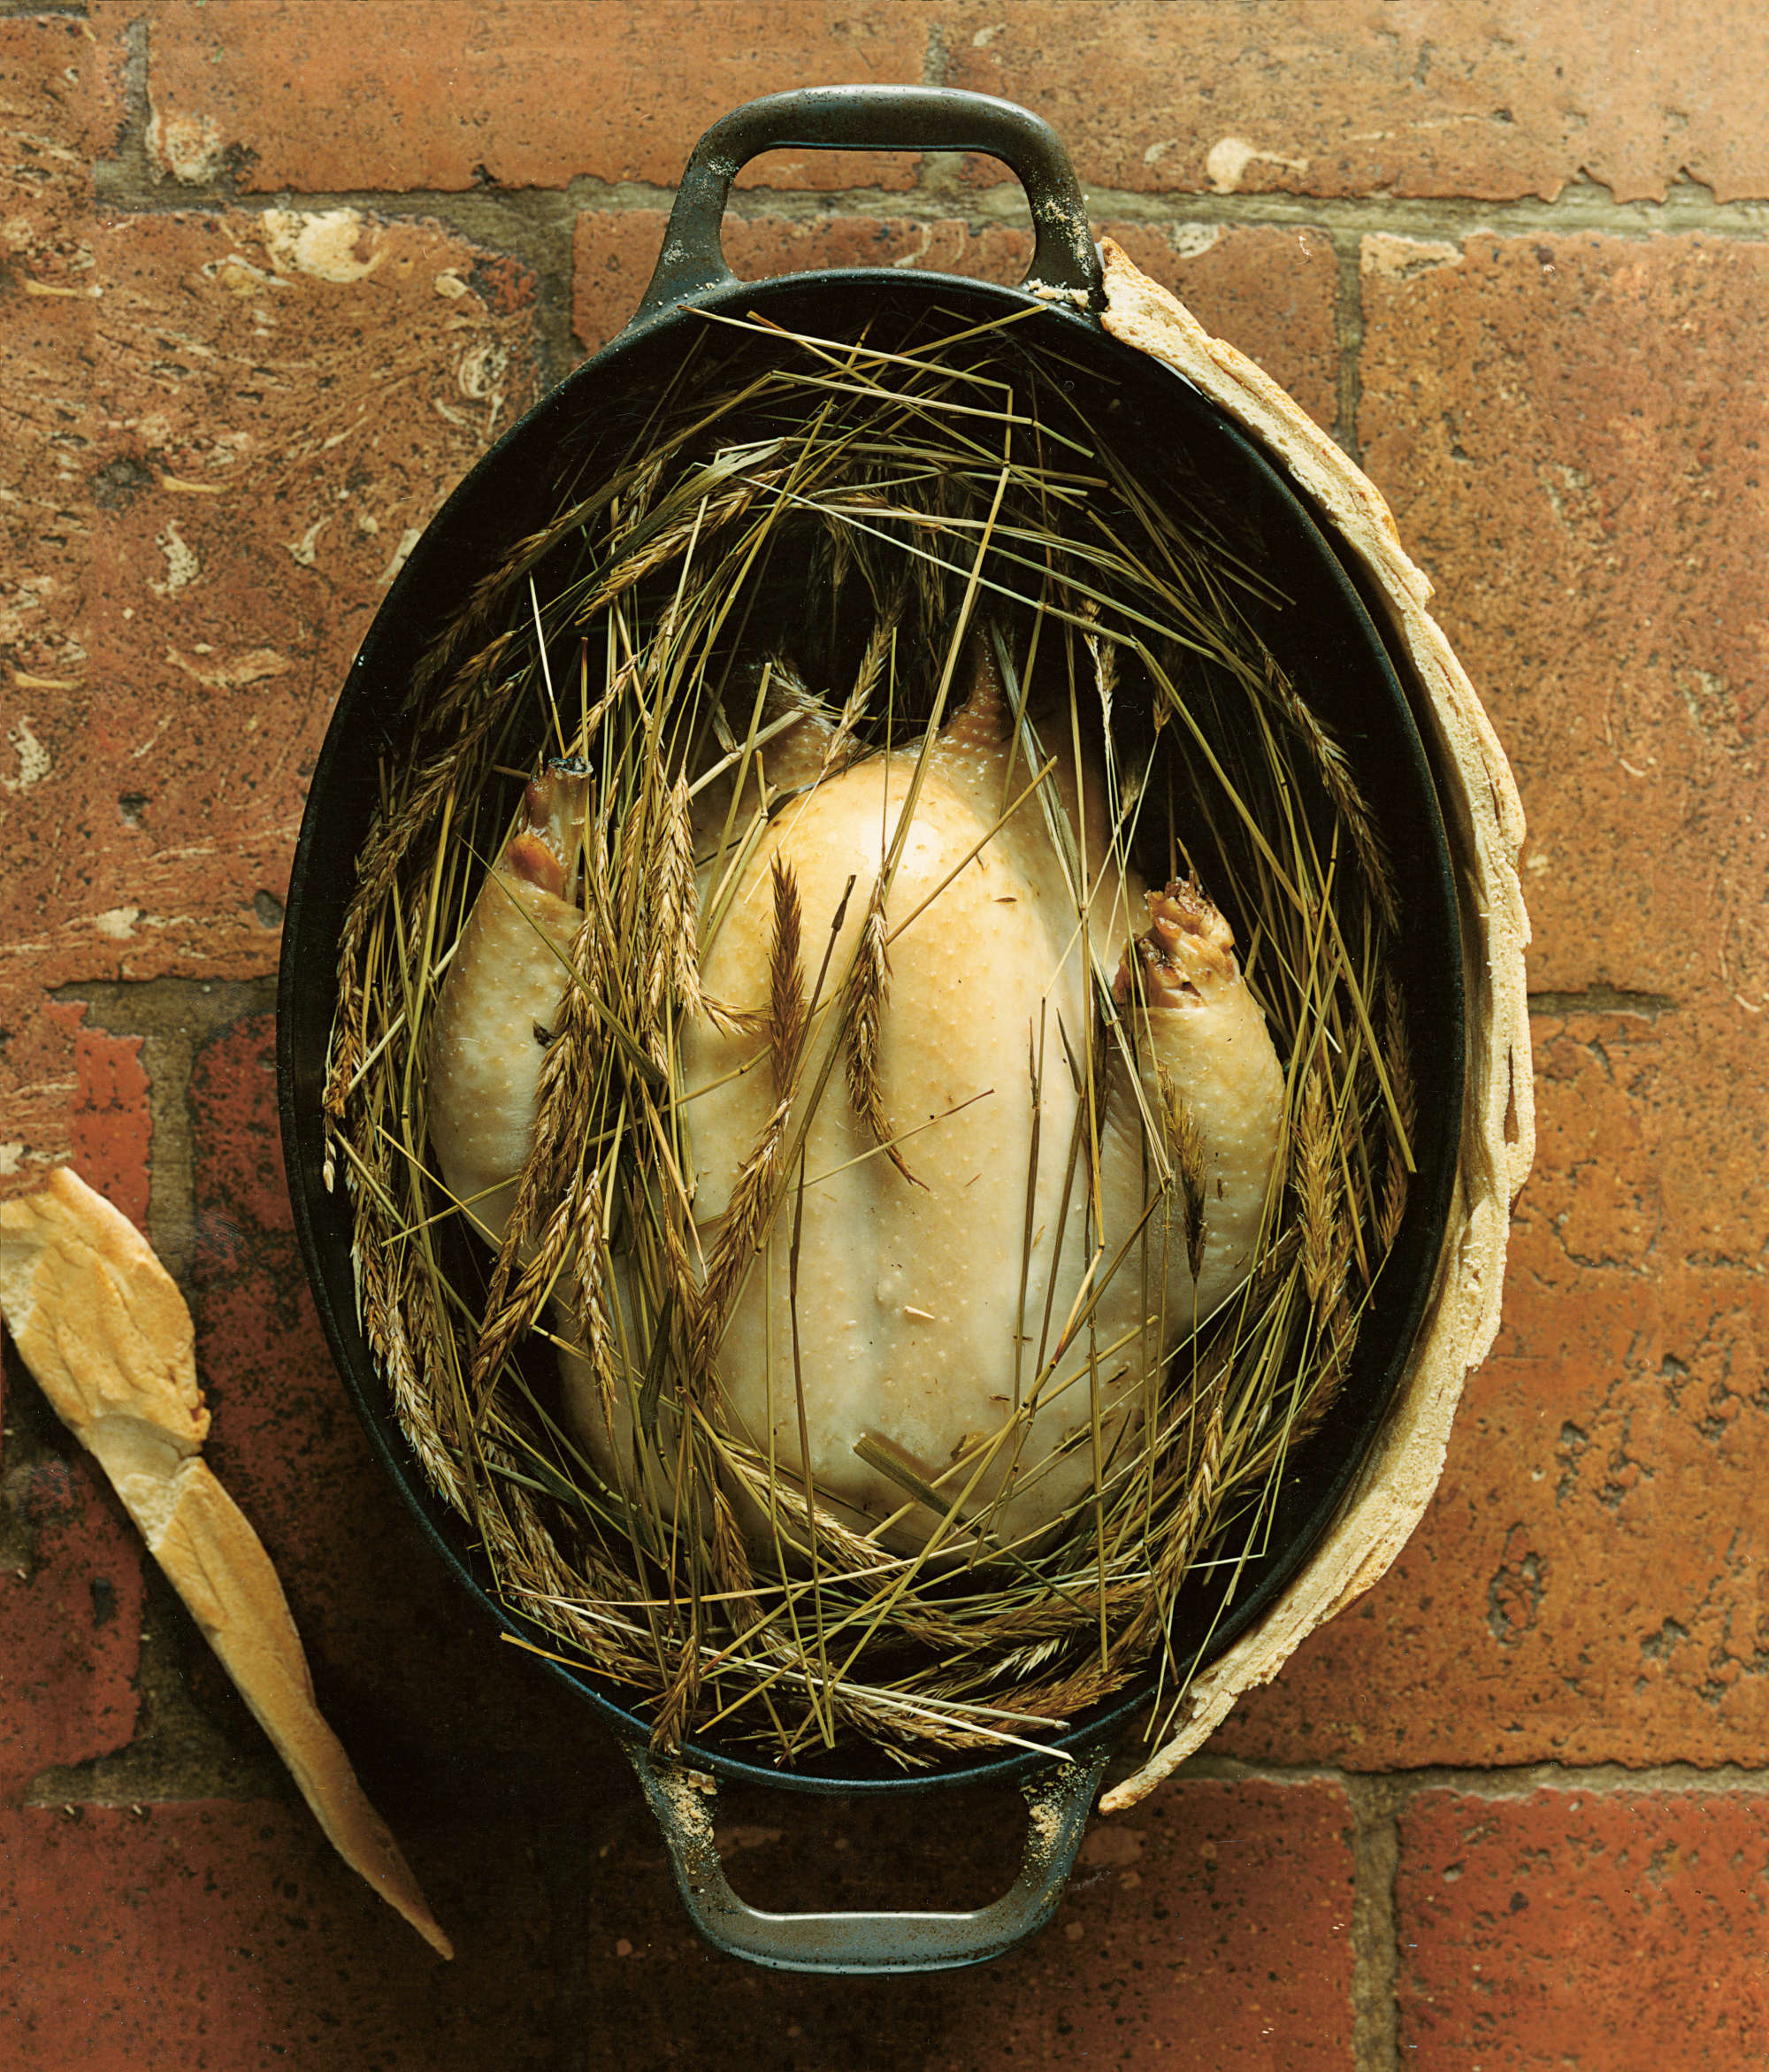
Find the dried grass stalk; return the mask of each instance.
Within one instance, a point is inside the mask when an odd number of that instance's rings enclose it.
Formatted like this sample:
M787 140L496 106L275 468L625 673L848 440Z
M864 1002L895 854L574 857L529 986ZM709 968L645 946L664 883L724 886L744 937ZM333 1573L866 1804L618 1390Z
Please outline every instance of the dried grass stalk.
M905 1161L884 1109L880 1085L880 1048L884 1017L889 998L890 970L883 877L875 880L841 1007L840 1022L845 1033L846 1077L850 1101L867 1131L907 1183L922 1186Z
M1074 1714L1157 1668L1168 1697L1191 1671L1165 1636L1182 1592L1221 1569L1225 1591L1261 1533L1272 1477L1330 1409L1352 1368L1367 1294L1405 1215L1415 1110L1404 1006L1389 956L1401 916L1390 866L1349 758L1247 616L1279 601L1237 545L1237 519L1170 480L1146 489L1137 464L1083 422L1065 372L1006 330L887 351L767 334L708 319L709 346L635 449L599 457L471 594L417 672L415 752L383 774L384 803L346 916L325 1101L330 1168L353 1192L364 1324L428 1477L483 1538L499 1585L556 1651L639 1694L665 1746L692 1730L754 1742L779 1759L860 1735L914 1764L954 1750L1037 1745ZM1022 755L986 846L1019 809L1049 814L1050 747L1099 744L1119 849L1225 887L1252 978L1288 1063L1290 1132L1252 1278L1149 1383L1144 1426L1114 1454L1093 1432L1094 1485L1052 1536L1007 1545L967 1490L988 1449L946 1465L900 1461L906 1514L920 1500L951 1510L951 1566L885 1547L728 1427L717 1388L719 1344L763 1250L795 1262L806 1129L833 1075L879 1154L915 1182L883 1094L892 964L882 879L841 963L839 916L808 985L797 884L777 859L767 1001L705 999L700 954L762 832L756 751L800 713L825 730L816 783L924 726L959 624L992 622ZM540 753L581 756L590 771L582 848L583 910L541 1068L535 1133L500 1253L481 1262L440 1184L425 1135L423 1063L435 998L486 863L505 838L506 779ZM716 1227L698 1225L678 1043L697 1016L754 1038L775 1098ZM546 1341L574 1338L611 1433L632 1431L635 1496L609 1484L561 1427ZM1084 1096L1070 1160L1090 1220L1108 1109L1107 1004L1092 1032L1059 1030ZM1161 1080L1157 1114L1194 1274L1205 1243L1208 1180L1186 1089ZM734 803L695 873L695 783L723 759ZM1052 820L1080 909L1102 863ZM1068 705L1033 724L1029 685L1066 683ZM793 650L812 621L835 629L816 670ZM1030 1318L1023 1392L1036 1401L1045 1356ZM1100 1269L1142 1272L1142 1245ZM1044 1048L1028 1065L1038 1109Z

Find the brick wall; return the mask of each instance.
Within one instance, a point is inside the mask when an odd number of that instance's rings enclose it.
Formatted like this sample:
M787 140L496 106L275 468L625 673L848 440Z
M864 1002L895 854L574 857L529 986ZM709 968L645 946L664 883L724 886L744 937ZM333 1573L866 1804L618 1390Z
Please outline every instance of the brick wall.
M1767 2056L1769 1625L1758 1576L1769 1471L1769 888L1763 352L1769 302L1769 16L1737 0L1687 17L1655 4L1007 0L848 5L539 0L96 0L39 12L0 4L0 418L11 449L0 501L0 1186L71 1156L147 1229L190 1293L215 1420L211 1455L282 1566L322 1695L463 1953L445 1970L334 1861L119 1512L8 1359L0 1547L0 2060L29 2066L655 2066L701 2058L787 2067L1558 2068L1736 2067ZM1207 1755L1137 1815L1095 1829L1056 1925L985 1972L836 1989L727 1965L693 1940L631 1779L606 1735L471 1626L383 1485L330 1370L295 1262L272 1118L271 974L304 780L356 641L408 544L482 446L629 314L655 256L672 179L705 123L755 92L834 78L947 81L1026 101L1065 134L1100 226L1283 380L1378 480L1515 762L1528 809L1541 1156L1517 1217L1505 1332L1464 1402L1436 1503L1390 1577L1236 1715ZM743 272L877 259L1016 278L1028 247L1017 192L988 164L777 154L745 176L727 245ZM726 1839L745 1888L790 1905L845 1898L919 1866L918 1904L979 1903L1012 1845L1000 1807L880 1814L764 1796L731 1806Z

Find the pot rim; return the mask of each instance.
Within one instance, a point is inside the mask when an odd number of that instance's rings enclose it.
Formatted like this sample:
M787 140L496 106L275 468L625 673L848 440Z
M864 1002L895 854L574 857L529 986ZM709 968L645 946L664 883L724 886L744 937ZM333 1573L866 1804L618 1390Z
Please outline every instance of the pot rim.
M1411 672L1394 638L1373 618L1349 569L1349 553L1281 463L1180 372L1108 337L1092 313L1036 291L922 270L841 267L754 281L718 281L637 318L501 435L444 501L390 587L355 657L316 761L292 868L277 990L279 1107L297 1238L330 1352L376 1453L435 1549L476 1605L566 1686L590 1701L629 1743L647 1743L651 1729L594 1677L544 1653L555 1638L502 1605L476 1570L459 1522L426 1485L371 1357L315 1220L324 1134L313 1087L313 1044L301 1042L302 1007L311 1000L316 908L343 903L323 868L319 823L327 800L346 787L346 763L363 761L360 734L375 731L379 648L398 645L398 629L416 608L438 554L479 531L489 484L533 448L558 448L576 412L678 332L685 338L710 316L839 291L934 309L944 297L999 314L1030 310L1023 331L1112 365L1135 362L1149 380L1183 392L1191 415L1287 510L1386 685L1385 704L1404 738L1398 748L1413 765L1419 804L1432 830L1436 921L1448 923L1454 997L1449 1003L1456 1117L1469 1068L1459 917L1442 808L1412 710ZM1229 1603L1192 1664L1193 1674L1217 1660L1298 1579L1367 1456L1409 1364L1441 1251L1456 1181L1455 1127L1449 1124L1415 1213L1424 1235L1374 1408L1314 1502L1253 1586ZM865 1793L1015 1782L1056 1758L1083 1754L1120 1733L1161 1685L1160 1663L1038 1748L950 1755L915 1774L854 1772L859 1749L837 1754L842 1770L782 1770L693 1736L681 1743L680 1761L732 1780L817 1792ZM336 930L320 930L328 980L335 974Z

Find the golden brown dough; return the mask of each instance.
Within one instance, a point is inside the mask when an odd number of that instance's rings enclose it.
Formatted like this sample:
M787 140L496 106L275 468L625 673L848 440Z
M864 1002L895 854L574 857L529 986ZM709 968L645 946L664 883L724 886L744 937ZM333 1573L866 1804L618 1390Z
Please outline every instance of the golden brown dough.
M272 1741L336 1850L445 1958L453 1954L394 1838L363 1792L345 1752L318 1712L303 1651L273 1565L251 1526L199 1456L210 1422L195 1372L192 1324L181 1295L149 1247L123 1215L64 1167L37 1193L0 1202L0 1309L23 1357L61 1419L99 1460L158 1561Z

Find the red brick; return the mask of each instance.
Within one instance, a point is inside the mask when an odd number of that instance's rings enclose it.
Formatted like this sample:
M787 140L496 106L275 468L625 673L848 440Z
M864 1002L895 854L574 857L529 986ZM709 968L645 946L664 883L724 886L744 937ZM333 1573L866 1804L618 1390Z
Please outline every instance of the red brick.
M1361 425L1366 464L1393 504L1403 536L1441 585L1440 616L1512 755L1531 830L1525 887L1535 926L1531 986L1562 991L1600 983L1713 1001L1718 1017L1742 1025L1769 1008L1769 817L1764 815L1763 614L1750 606L1769 545L1769 509L1761 495L1758 391L1742 374L1736 342L1769 325L1769 249L1704 237L1543 236L1427 246L1382 237L1366 243ZM1759 1117L1761 1077L1739 1090Z
M0 107L5 118L0 150L0 262L22 269L27 295L55 287L77 287L90 261L84 219L91 191L87 163L111 148L122 115L118 94L120 50L101 46L74 16L0 19Z
M1624 1014L1536 1018L1539 1135L1536 1170L1520 1202L1507 1278L1505 1324L1492 1359L1469 1382L1434 1505L1387 1579L1306 1645L1275 1685L1243 1701L1216 1746L1252 1758L1344 1762L1359 1769L1428 1764L1769 1762L1769 1641L1754 1560L1769 1458L1769 1292L1758 1262L1765 1217L1765 1057L1712 1045L1694 1010L1647 1018Z
M1054 1922L1025 1947L979 1969L904 1980L821 1979L765 1973L719 1961L692 1936L652 1838L635 1811L604 1847L592 1894L588 1944L592 1999L622 2009L622 2052L635 2065L702 2060L766 2065L793 2072L839 2065L910 2064L920 2072L994 2072L1027 2065L1160 2067L1170 2072L1232 2072L1238 2067L1351 2068L1352 1866L1346 1801L1336 1785L1192 1783L1173 1787L1126 1819L1095 1826ZM816 1817L802 1798L760 1799L763 1824L747 1829L740 1853L725 1844L733 1884L758 1905L860 1907L877 1881L856 1876L831 1890L828 1866L912 1854L933 1873L920 1906L981 1904L967 1870L974 1817L942 1796L839 1809L819 1829L823 1853L796 1886L769 1875L766 1861Z
M92 118L103 98L93 77L98 71L80 21L0 19L0 105L5 115L0 153L0 277L19 292L7 294L7 350L0 357L0 463L10 495L0 503L0 657L6 663L5 749L0 758L0 827L17 809L8 802L29 790L41 774L41 746L33 732L33 713L73 670L78 657L70 624L79 585L66 537L65 511L85 431L79 372L91 329L88 153L95 143Z
M489 1620L471 1611L374 1458L322 1336L295 1247L276 1119L272 1017L251 1016L199 1050L191 1079L196 1251L193 1269L197 1362L213 1417L204 1456L257 1529L276 1564L312 1665L323 1709L358 1761L423 1776L474 1761L508 1768L498 1750L544 1750L563 1718L576 1736L595 1731L589 1709L553 1695L534 1664L499 1642ZM249 1734L200 1644L193 1640L186 1660L200 1703Z
M245 192L471 188L482 183L559 188L578 176L673 186L701 134L727 110L762 94L816 83L921 81L935 9L920 4L850 11L825 1L782 10L762 0L662 0L639 12L616 0L431 0L417 38L398 10L382 15L346 0L175 0L155 8L151 26L149 150L169 177L206 180L229 170ZM913 184L915 163L898 155L777 153L757 173L771 185L826 188ZM101 22L133 11L107 0L93 11Z
M1559 1252L1554 1278L1569 1286L1569 1269L1630 1268L1668 1284L1717 1269L1760 1270L1764 1232L1769 1225L1769 1025L1727 1001L1712 1009L1696 1004L1648 1019L1637 1015L1543 1017L1537 1021L1539 1086L1549 1097L1549 1130L1539 1133L1537 1172L1519 1211L1530 1230L1551 1235Z
M1603 2067L1603 2072L1730 2071L1769 2058L1769 1997L1762 1956L1769 1902L1769 1848L1756 1794L1541 1792L1519 1800L1486 1800L1444 1792L1421 1794L1405 1813L1396 1892L1402 2061L1424 2072L1548 2072L1569 2066Z
M1233 340L1290 389L1318 420L1330 425L1336 413L1337 262L1328 240L1318 232L1260 228L1205 229L1191 236L1110 221L1098 227L1118 240L1145 271L1181 294L1206 326ZM1032 250L1028 231L996 223L976 229L955 219L921 219L842 214L808 221L778 218L728 219L723 234L726 259L740 279L757 279L825 268L912 265L1012 285L1023 278ZM655 266L667 219L663 211L585 211L578 217L574 236L574 330L591 350L615 335L633 313Z
M81 1178L145 1232L149 1207L151 1121L148 1105L150 1083L141 1062L142 1039L81 1029L75 1042L76 1094L72 1129L73 1163Z
M973 4L949 8L943 16L950 83L1004 96L1038 108L1066 138L1084 181L1139 190L1552 198L1583 174L1611 187L1619 199L1658 198L1686 172L1724 200L1769 193L1769 146L1765 146L1769 24L1744 0L1675 20L1652 0L1544 12L1527 0L1433 7L1365 0L1324 8L1311 0L1279 0L1254 10L1181 0L1025 0L1013 8Z
M9 1523L22 1526L29 1551L21 1567L0 1569L0 1800L11 1795L47 1767L75 1764L113 1752L130 1742L136 1728L138 1703L133 1683L138 1667L142 1597L139 1546L87 1459L50 1457L8 1469L3 1490Z
M87 1010L83 1004L44 999L26 966L9 972L0 959L0 1193L23 1192L41 1184L47 1165L67 1154L76 1082L74 1054L75 1037Z
M0 804L9 856L0 907L0 1019L11 1035L0 1097L20 1113L14 1163L66 1155L69 1121L51 1090L73 1075L42 1021L42 989L85 979L251 976L274 969L279 912L310 764L348 663L394 568L456 479L530 399L533 282L431 225L274 212L113 219L91 233L96 302L45 301L63 326L23 368L13 365L37 427L67 430L66 448L43 464L11 579L20 587L40 579L50 602L14 635L32 667L7 693L18 771Z
M667 220L667 211L643 210L629 211L586 211L578 214L573 229L572 306L574 336L588 349L593 351L618 334L634 313L655 268Z
M1113 238L1141 270L1178 295L1208 330L1237 346L1283 386L1318 424L1330 429L1337 415L1338 357L1336 316L1339 280L1337 257L1326 234L1312 228L1182 226L1176 229L1108 220L1095 226L1100 235Z
M1354 1763L1763 1761L1769 1752L1768 1643L1750 1559L1769 1441L1760 1378L1769 1322L1761 1270L1769 1188L1769 944L1755 682L1760 643L1744 611L1765 546L1748 412L1729 341L1758 322L1769 280L1758 252L1697 239L1477 239L1459 249L1373 239L1367 251L1362 382L1365 452L1408 538L1444 584L1438 606L1516 761L1533 829L1527 887L1537 932L1530 977L1553 1011L1537 1016L1538 1163L1520 1205L1498 1350L1469 1386L1434 1508L1390 1576L1232 1719L1221 1745L1244 1754ZM1643 994L1647 1012L1565 1013L1554 997L1593 986Z
M210 1219L203 1242L210 1268L226 1270L237 1261L213 1219L225 1215L234 1228L281 1235L293 1230L293 1216L283 1169L277 1109L273 1017L255 1014L203 1048L194 1063L189 1099L197 1133L197 1214Z
M520 1839L495 1831L456 1835L454 1860L441 1863L425 1836L406 1833L408 1854L456 1943L456 1961L445 1965L336 1857L302 1807L203 1801L131 1808L29 1809L0 1816L0 2002L9 2009L7 2063L61 2072L132 2072L146 2063L237 2071L283 2061L325 2072L422 2064L440 2072L483 2072L484 2067L554 2064L548 1899Z

